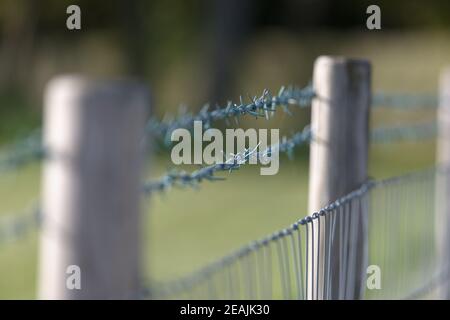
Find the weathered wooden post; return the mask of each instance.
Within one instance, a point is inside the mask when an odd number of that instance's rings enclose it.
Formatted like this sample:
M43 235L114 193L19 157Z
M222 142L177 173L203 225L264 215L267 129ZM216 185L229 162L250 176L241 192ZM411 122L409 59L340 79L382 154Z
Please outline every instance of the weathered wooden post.
M439 272L449 272L450 268L450 175L450 66L441 72L439 95L439 105L437 115L438 129L437 152L437 164L438 168L436 178L436 220L435 224L436 232L436 241ZM450 299L450 287L444 284L439 290L439 298Z
M371 67L368 61L339 57L321 56L316 61L314 67L313 84L316 95L312 103L312 114L311 127L313 136L310 151L309 213L316 212L341 197L358 188L367 181L369 130L369 118L371 95ZM345 289L345 293L338 288L344 284L338 275L343 271L339 257L339 246L348 245L347 242L339 244L341 231L348 232L345 225L340 225L340 219L335 220L333 245L329 259L324 253L325 238L330 226L325 226L325 220L320 218L320 231L318 219L314 220L312 227L315 229L314 238L309 232L310 244L309 256L308 277L308 299L360 299L363 294L367 255L367 234L366 230L367 214L366 206L361 206L358 213L357 228L357 246L353 245L348 250L354 250L355 263L352 281L346 281L354 287ZM324 287L326 282L324 269L325 263L330 263L331 269L331 289L325 296ZM357 213L352 213L351 218Z
M143 86L134 82L122 80L104 82L86 79L78 76L62 76L51 81L46 89L44 117L44 144L48 154L43 171L43 225L40 248L39 295L40 299L124 299L135 298L139 295L140 265L140 222L139 212L141 163L143 154L142 141L149 104L149 94Z

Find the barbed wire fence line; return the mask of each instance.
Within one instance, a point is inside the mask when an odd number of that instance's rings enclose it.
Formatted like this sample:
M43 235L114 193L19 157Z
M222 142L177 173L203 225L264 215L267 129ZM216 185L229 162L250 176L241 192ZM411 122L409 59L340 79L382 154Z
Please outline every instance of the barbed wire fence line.
M435 226L429 222L434 219L436 191L435 175L449 175L447 170L438 167L425 171L380 181L370 181L318 211L269 236L254 242L190 275L173 281L159 283L153 280L138 296L142 298L237 299L350 299L354 297L353 289L367 275L359 274L358 231L368 215L370 255L369 264L380 265L385 272L382 291L364 291L365 298L417 298L436 295L436 286L447 287L448 268L440 269L435 241L436 233ZM229 125L232 120L238 126L240 118L246 116L269 120L278 109L290 116L290 107L304 108L309 107L315 98L319 98L312 85L303 88L283 87L275 96L265 89L261 96L250 97L247 104L242 97L239 103L230 102L225 106L218 106L212 111L207 105L197 113L190 113L183 109L176 117L166 117L160 121L150 118L144 130L155 139L161 139L168 147L172 131L179 128L191 128L195 121L202 121L204 128L210 128L213 122L223 120ZM245 149L242 153L233 154L223 163L201 167L193 172L170 170L158 179L145 182L140 188L144 195L165 191L175 187L198 187L203 181L215 181L225 179L215 174L221 172L233 172L249 162L253 158L259 159L270 155L275 151L292 155L295 149L317 141L314 130L309 125L288 138L284 137L280 143L263 149ZM41 133L37 131L0 154L0 175L18 169L30 163L51 157L51 152L41 144ZM434 121L372 128L369 140L374 143L416 142L436 138L438 134L438 123ZM439 99L434 95L379 93L372 100L373 109L388 108L399 110L437 110ZM0 218L0 245L20 239L40 225L44 216L40 207L36 206L22 215L13 215L7 218Z
M263 152L258 152L255 150L246 150L244 153L236 155L228 163L218 164L203 167L192 172L189 172L173 169L158 179L145 182L142 187L143 193L147 195L156 192L160 192L167 191L174 187L191 187L198 188L201 183L205 181L211 182L223 180L227 178L214 176L219 172L231 172L240 168L247 163L250 157L257 157L266 154L270 148L268 148ZM373 143L392 143L408 141L420 141L435 138L437 131L437 127L435 122L429 122L422 124L418 124L375 128L370 135ZM9 154L5 153L0 161L5 172L19 168L30 163L44 159L46 153L40 144L37 138L38 134L34 133L29 137L25 139L24 142L17 144L18 148ZM312 135L310 126L306 126L303 130L296 133L280 144L279 151L283 153L290 154L297 148L301 146L309 145ZM26 235L26 232L16 230L25 230L32 231L31 228L14 227L24 223L24 218L19 214L11 214L8 220L13 220L17 217L16 222L2 224L0 219L0 227L2 227L4 234L9 234ZM40 226L38 224L33 224L34 219L33 215L27 215L30 219L28 225ZM7 238L0 236L0 243ZM29 146L30 150L27 151L23 146ZM275 151L276 146L273 146L271 150ZM21 239L17 236L12 239Z
M157 191L165 191L174 186L187 186L196 187L203 181L212 181L223 180L224 178L214 176L214 173L222 171L229 172L239 169L252 156L258 156L256 151L240 155L227 163L207 166L190 173L184 171L172 170L157 180L144 183L143 192L147 194ZM195 120L206 119L209 124L214 120L223 119L227 117L237 117L248 114L261 117L266 115L257 112L265 111L273 113L276 109L268 103L273 99L266 89L262 96L254 99L253 103L249 104L231 105L230 110L222 109L207 116L206 109L198 115L189 115L158 126L153 118L149 121L150 127L157 128L154 132L159 132L160 137L166 136L169 131L169 127L175 129L175 124L187 127ZM18 169L22 166L44 159L47 153L41 143L41 129L36 129L26 138L7 148L0 155L0 171L6 172ZM422 124L382 127L373 129L371 137L373 143L389 143L405 141L417 141L435 138L437 130L435 121ZM285 103L283 111L289 114L286 108L287 104L298 101L300 107L305 107L311 102L306 100L315 96L310 87L303 89L281 89L275 101L277 106L282 106L281 102ZM310 126L306 126L303 130L296 133L289 139L281 144L280 151L290 155L297 146L308 145L312 137ZM383 100L383 105L388 101L396 101L395 108L403 108L408 105L400 101L396 95L394 100L383 94L379 106ZM422 99L414 96L406 101L422 101ZM14 228L18 230L22 228L9 227L9 234L15 233ZM11 226L18 225L24 220L20 217L20 221L10 224ZM11 221L15 215L11 215ZM22 231L16 234L24 234ZM424 106L419 103L417 105Z
M250 103L244 103L242 96L239 104L230 102L224 107L218 107L211 111L209 105L205 105L197 114L190 113L182 109L178 116L166 115L160 120L153 117L149 119L146 127L147 133L151 133L153 139L161 139L170 145L170 135L173 130L180 128L188 128L193 125L194 121L202 121L204 127L209 128L214 121L225 120L229 126L232 118L235 124L239 123L239 118L243 116L249 116L268 119L273 116L276 111L281 109L286 115L292 115L289 106L296 106L302 108L308 108L315 95L312 86L309 85L303 88L298 88L291 86L281 87L277 95L273 96L266 88L261 96L252 98ZM42 130L39 128L34 130L29 136L0 151L0 173L18 169L22 166L41 160L46 157L46 151L42 143ZM424 95L385 93L380 92L375 94L372 103L372 108L377 109L382 108L406 110L427 109L437 109L437 97L429 94ZM419 136L431 137L434 129L433 124L417 124L412 126L408 125L380 128L372 135L375 143L386 143L409 139L413 141ZM388 134L389 138L382 137L385 130L395 132Z

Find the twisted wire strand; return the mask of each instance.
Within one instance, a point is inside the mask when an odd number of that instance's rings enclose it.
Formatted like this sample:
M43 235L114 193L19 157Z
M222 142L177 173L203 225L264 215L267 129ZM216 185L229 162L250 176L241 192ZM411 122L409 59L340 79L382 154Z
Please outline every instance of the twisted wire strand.
M377 92L373 95L372 102L372 106L375 108L386 108L402 110L431 109L436 109L439 103L439 99L437 94L426 93L420 94L403 93L383 92Z
M214 176L218 172L228 171L231 172L238 169L252 157L264 157L269 153L278 150L283 153L287 153L290 159L296 147L309 144L314 135L309 124L301 131L296 133L289 139L284 141L276 146L271 146L262 152L256 152L256 149L252 150L246 150L242 153L234 155L226 162L203 167L191 173L183 171L172 170L155 181L150 181L144 184L143 191L146 195L156 191L165 191L175 186L180 187L198 187L201 182L206 181L212 181L225 180L225 178ZM374 143L390 143L402 141L419 141L434 138L437 134L437 127L436 122L401 126L385 127L374 128L371 132L371 141Z
M219 271L232 265L237 261L262 248L268 248L272 244L276 244L280 245L279 240L287 241L293 233L304 232L299 229L311 226L313 222L321 217L335 214L336 209L345 205L355 199L361 197L379 183L372 181L368 181L355 190L317 212L298 220L289 226L263 238L250 243L214 262L192 273L185 277L168 282L163 283L153 282L153 286L145 288L143 297L148 298L163 298L168 296L180 294L182 292L190 290L197 285L212 275ZM285 263L280 261L281 268L279 272L286 273L286 268ZM288 289L284 288L286 296ZM287 281L284 277L283 281Z
M291 158L295 148L302 145L308 144L311 138L311 131L309 126L306 126L303 130L296 133L289 139L284 138L281 143L268 147L262 151L256 151L257 147L252 150L247 149L240 153L233 155L223 163L215 164L203 167L191 173L188 173L184 171L172 171L155 181L150 181L144 184L143 191L145 194L149 194L155 191L164 191L175 186L187 186L196 187L201 182L206 180L210 181L223 180L226 178L214 176L216 173L226 171L231 172L238 169L249 161L251 157L256 157L258 159L266 157L277 151L283 153L287 153Z
M315 95L312 86L310 85L303 88L289 87L282 87L276 95L272 95L269 90L264 89L260 97L255 96L251 98L249 103L244 102L241 95L239 103L228 102L226 106L216 106L215 110L210 110L210 106L207 104L196 114L190 113L185 110L181 110L179 116L175 118L166 115L164 120L160 121L154 118L150 119L147 125L147 132L151 133L156 137L162 137L166 144L170 144L170 135L173 130L179 128L188 128L196 121L202 121L205 128L210 128L212 121L225 120L229 126L229 119L234 118L235 122L238 123L238 117L245 115L249 115L258 118L262 117L268 119L274 115L275 111L280 109L287 114L292 115L288 106L296 106L302 108L310 106L311 101Z
M438 289L443 287L447 287L450 282L450 269L448 266L442 270L434 275L429 282L413 291L404 298L406 300L414 300L422 298L427 295Z
M391 126L385 126L376 128L371 131L371 142L376 143L389 143L407 141L422 141L432 139L436 137L438 129L436 121L414 124Z

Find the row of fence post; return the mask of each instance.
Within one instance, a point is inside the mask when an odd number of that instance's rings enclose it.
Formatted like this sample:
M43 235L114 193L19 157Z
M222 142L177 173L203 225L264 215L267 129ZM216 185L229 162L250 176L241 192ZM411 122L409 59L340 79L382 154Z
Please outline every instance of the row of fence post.
M44 117L44 147L48 150L43 173L43 211L44 215L40 246L39 297L43 299L124 299L137 298L140 291L141 252L140 247L140 188L143 157L142 138L145 134L145 121L149 113L150 99L145 87L132 81L117 81L105 82L85 79L77 76L66 76L53 79L46 89ZM368 179L369 122L371 94L371 67L369 61L324 56L317 59L314 67L313 84L316 95L312 103L311 125L313 134L310 153L309 212L314 212L356 189ZM347 288L346 299L358 299L363 298L368 257L367 220L367 206L361 206L357 226L357 243L353 246L356 262L351 289ZM441 103L438 114L439 126L438 163L450 163L450 71L446 71L441 82ZM440 206L437 217L437 241L442 264L450 262L450 235L450 205ZM307 299L324 299L324 257L319 257L325 250L309 250L309 261L321 261L314 266L309 265L308 287L318 284L316 292L310 291ZM317 248L321 245L328 229L324 222L318 225L316 220L314 228L320 228L308 242ZM331 293L327 298L340 299L337 277L332 277ZM447 196L450 192L450 179L439 178L437 183ZM338 273L340 266L337 252L331 253L332 273ZM445 205L449 202L450 196L438 200ZM336 249L340 240L336 237L333 242Z

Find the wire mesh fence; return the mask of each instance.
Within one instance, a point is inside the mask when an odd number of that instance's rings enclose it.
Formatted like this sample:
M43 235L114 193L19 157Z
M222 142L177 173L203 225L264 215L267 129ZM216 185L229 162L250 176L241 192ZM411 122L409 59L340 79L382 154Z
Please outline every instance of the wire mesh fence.
M440 290L449 286L449 268L439 268L435 245L435 231L434 220L436 191L435 184L436 173L448 175L448 171L436 168L406 176L380 181L371 181L322 210L297 221L290 226L267 237L252 243L187 277L169 282L161 283L155 282L143 292L142 297L178 299L345 299L357 295L368 299L437 297ZM272 96L266 89L261 96L254 98L248 103L229 104L225 107L210 111L205 107L197 114L182 112L178 117L159 121L152 119L148 122L148 131L167 142L168 134L177 127L188 127L196 120L202 120L205 126L210 126L213 121L235 119L245 115L268 118L279 108L289 114L289 106L307 107L315 95L309 85L303 89L287 88ZM166 190L173 186L196 186L202 181L217 180L213 173L220 171L231 171L237 169L255 154L259 156L261 152L248 150L238 159L234 158L230 163L203 167L191 173L171 171L158 180L146 182L142 187L144 194ZM0 173L18 168L31 162L41 160L48 155L41 141L41 131L37 131L0 154ZM419 124L374 128L371 133L371 142L376 143L388 143L402 141L418 141L437 137L436 122ZM19 239L40 225L41 213L37 207L24 214L0 219L0 244ZM434 108L437 104L434 96L407 97L398 95L379 95L374 96L374 107L387 106L403 109ZM288 139L267 149L278 148L282 152L291 153L296 147L307 144L315 137L308 126ZM368 265L378 267L381 272L381 288L369 290L366 285ZM361 237L359 230L369 228L368 239ZM364 255L358 257L356 247L365 246Z
M361 297L368 299L392 299L437 297L439 285L448 288L448 281L442 281L442 275L448 276L448 268L440 268L436 255L434 218L436 193L435 175L450 174L446 169L434 168L407 175L380 181L371 181L322 210L296 222L290 226L258 241L253 242L228 256L184 278L165 283L154 283L147 292L148 297L156 299L328 299L332 298L345 299L351 296L358 278L362 277ZM358 235L358 225L363 225L369 229L366 245L367 256L360 259L355 255L355 246L362 245ZM311 240L315 237L321 238L322 243ZM370 279L379 275L379 280ZM380 271L372 275L371 270Z

